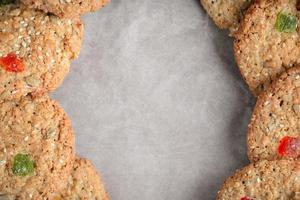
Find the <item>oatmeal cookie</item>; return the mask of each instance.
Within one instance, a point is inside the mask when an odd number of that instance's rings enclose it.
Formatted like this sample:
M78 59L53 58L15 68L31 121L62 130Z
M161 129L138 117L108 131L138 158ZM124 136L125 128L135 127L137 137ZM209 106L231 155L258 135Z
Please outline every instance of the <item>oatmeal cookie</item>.
M81 158L78 157L75 162L73 168L72 176L69 178L68 185L68 189L62 193L63 194L59 197L55 199L58 200L76 200L78 199L87 200L95 199L100 200L109 200L108 196L104 188L104 186L101 180L101 179L92 163L89 160Z
M250 161L256 161L264 159L271 160L285 158L296 158L300 157L300 132L299 134L300 126L300 67L295 67L290 69L285 73L264 92L259 96L252 115L248 131L248 153Z
M238 28L241 19L243 18L243 14L248 7L251 3L251 0L201 0L202 5L220 29L229 29L233 31Z
M70 62L77 57L80 51L83 29L83 25L79 19L61 19L55 16L46 14L42 12L27 8L23 5L16 3L17 4L0 5L0 101L7 100L17 99L30 93L36 95L51 91L57 88L62 82L69 71Z
M253 163L246 167L242 169L237 171L233 176L226 180L222 188L218 193L217 200L272 200L278 199L295 200L300 200L300 194L299 190L300 186L300 161L284 160L279 160L277 161L261 161L257 163Z
M47 96L36 98L30 96L26 96L19 101L6 101L0 104L0 178L0 195L5 195L11 199L26 200L31 199L35 200L48 199L52 199L67 187L67 181L71 173L75 158L74 151L74 137L70 122L67 116L61 107Z
M234 51L237 62L240 69L241 73L249 86L251 91L256 95L257 95L268 87L278 76L289 68L300 62L300 31L299 27L300 7L298 0L256 0L247 11L245 16L238 30L234 35Z
M46 12L52 13L60 17L72 18L77 17L86 13L95 11L108 4L109 0L21 0L21 2L30 7L42 10Z

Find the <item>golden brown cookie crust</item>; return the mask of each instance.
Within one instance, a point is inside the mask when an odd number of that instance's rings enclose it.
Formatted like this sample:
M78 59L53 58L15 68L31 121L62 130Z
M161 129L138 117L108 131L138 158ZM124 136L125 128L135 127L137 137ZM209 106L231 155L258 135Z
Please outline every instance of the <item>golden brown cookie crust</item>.
M109 0L21 0L21 2L30 7L42 10L45 12L53 13L54 14L61 17L71 18L78 17L86 13L95 11L108 4Z
M300 108L300 66L291 68L285 73L282 74L279 79L275 82L264 92L259 96L252 115L248 131L248 156L251 161L256 161L265 159L270 160L279 159L283 157L278 154L278 149L281 139L286 136L293 137L299 137L300 135L299 131L300 125L300 111L298 107Z
M67 185L67 180L71 171L75 157L74 152L74 137L70 121L65 113L58 103L52 100L47 96L33 99L32 97L27 96L18 101L6 101L0 104L0 172L0 194L6 194L11 196L15 199L26 200L31 199L35 200L50 199L59 194ZM21 154L27 154L31 157L35 164L34 173L26 176L19 176L13 173L13 161L16 155Z
M299 42L300 30L298 27L295 32L287 33L283 33L276 30L275 26L278 14L283 11L298 17L298 24L299 22L300 13L296 8L297 0L258 0L253 3L247 11L245 17L238 30L235 34L234 47L235 56L240 69L241 73L249 86L251 91L256 95L257 95L264 90L283 72L297 63L300 63L300 51Z
M101 179L92 163L89 160L77 157L74 164L73 169L72 175L68 183L68 189L62 194L60 198L56 198L58 199L69 200L75 200L79 199L86 200L94 199L101 200L109 200L108 196L104 188L104 186L101 180Z
M201 0L201 2L203 6L207 12L212 18L218 27L222 29L229 29L233 31L238 27L241 19L243 15L244 10L250 5L251 1L249 0Z
M58 87L62 83L64 78L69 71L70 61L79 55L81 45L83 30L83 25L79 19L61 19L55 16L46 14L42 12L26 8L25 6L17 4L17 5L0 6L0 57L4 57L11 53L16 54L22 61L24 65L24 71L18 72L13 72L7 71L4 67L0 67L0 102L6 100L17 99L29 93L37 94L52 91Z
M271 200L272 199L284 199L295 200L300 199L300 195L299 191L300 185L300 181L299 177L300 173L300 161L284 160L280 160L278 161L263 161L256 163L251 164L243 169L237 171L232 177L228 178L218 193L217 200L240 200L247 197L249 199Z

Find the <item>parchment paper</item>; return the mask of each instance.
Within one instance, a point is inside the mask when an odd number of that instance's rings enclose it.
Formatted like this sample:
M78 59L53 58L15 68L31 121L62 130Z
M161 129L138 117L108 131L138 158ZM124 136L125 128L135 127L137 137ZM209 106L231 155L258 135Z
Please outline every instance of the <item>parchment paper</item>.
M70 74L66 79L62 87L51 96L61 102L71 119L76 133L77 152L93 161L102 175L107 189L112 200L206 200L215 199L216 193L225 179L238 168L247 164L246 149L246 130L254 100L242 79L233 58L232 43L226 32L218 29L205 13L198 0L113 0L110 4L99 12L84 17L85 25L85 38L80 58L73 63Z

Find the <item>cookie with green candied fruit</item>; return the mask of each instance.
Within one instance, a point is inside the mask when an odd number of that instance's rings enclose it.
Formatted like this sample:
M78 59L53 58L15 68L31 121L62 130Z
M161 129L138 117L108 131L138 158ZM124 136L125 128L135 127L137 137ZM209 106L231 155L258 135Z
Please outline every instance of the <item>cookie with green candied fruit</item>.
M234 175L227 179L221 189L218 193L217 200L266 200L284 199L289 200L296 200L300 199L300 190L299 192L300 184L300 161L286 160L277 160L275 161L262 161L255 163L253 163L240 170L237 171Z
M100 177L92 163L89 160L82 158L77 157L74 164L72 174L69 179L68 182L68 186L66 190L59 196L54 199L57 200L75 200L79 199L86 200L94 199L101 200L109 200L108 194L106 192L103 184Z
M201 2L203 6L207 12L211 17L219 28L224 29L230 29L232 32L238 28L240 22L243 17L243 14L247 8L248 8L252 1L250 0L201 0Z
M28 94L36 95L55 90L63 81L69 70L71 60L75 59L79 55L83 31L83 26L80 19L61 19L55 16L46 14L42 12L27 8L26 6L16 3L11 3L4 5L0 5L0 101L7 100L17 99Z
M52 13L60 17L69 18L79 17L80 16L89 12L93 12L101 8L110 2L109 1L109 0L60 0L21 0L21 2L30 7L33 8L42 10L48 13Z
M300 125L300 65L289 69L279 77L279 79L273 83L270 87L259 96L254 109L248 131L248 156L251 161L281 159L300 158L300 135L299 131Z
M234 51L236 59L242 75L252 91L256 96L263 91L287 69L295 65L300 63L300 36L299 22L300 12L300 2L296 0L257 0L249 7L241 24L238 30L234 35Z
M30 96L26 96L17 101L7 101L0 103L0 178L0 194L3 198L23 200L34 199L32 200L52 199L67 187L67 181L72 171L73 164L75 159L74 148L74 136L70 121L65 113L58 103L46 96L35 98Z

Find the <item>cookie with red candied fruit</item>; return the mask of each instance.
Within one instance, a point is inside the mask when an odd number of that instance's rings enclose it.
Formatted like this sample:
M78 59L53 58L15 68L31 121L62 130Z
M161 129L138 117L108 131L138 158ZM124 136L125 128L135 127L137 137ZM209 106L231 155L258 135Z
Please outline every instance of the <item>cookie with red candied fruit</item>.
M0 5L0 101L7 100L17 99L28 94L37 95L54 90L62 83L69 70L71 60L75 59L79 55L83 31L83 26L80 19L61 19L55 16L44 13L36 10L30 9L23 5L18 3L11 3L10 0L6 0L7 3Z
M300 158L300 134L299 130L300 124L300 66L291 68L286 72L281 75L279 79L272 84L268 89L259 96L252 115L248 131L248 156L251 161L255 161L267 159L267 160L297 158Z
M218 194L217 200L257 200L284 199L295 200L300 199L300 194L299 190L300 186L300 162L291 160L282 160L268 161L264 160L256 163L253 163L238 171L232 176L226 180Z

